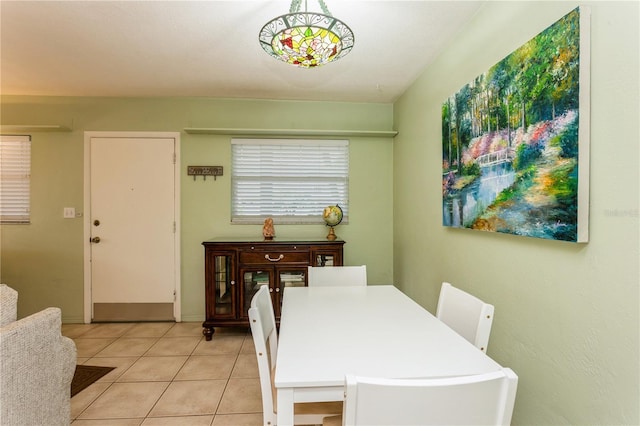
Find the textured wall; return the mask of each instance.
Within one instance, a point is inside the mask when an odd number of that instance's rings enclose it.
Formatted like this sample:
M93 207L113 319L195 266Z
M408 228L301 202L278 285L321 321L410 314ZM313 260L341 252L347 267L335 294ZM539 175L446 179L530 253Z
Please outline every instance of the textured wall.
M394 106L394 123L399 134L394 143L394 268L396 284L434 313L441 282L447 280L494 304L496 309L488 354L517 373L520 379L513 424L639 424L639 373L639 185L639 4L635 2L585 2L591 9L591 90L590 243L576 244L441 227L441 104L447 97L578 5L574 2L489 2Z
M28 225L2 225L1 230L0 280L19 290L19 315L24 316L48 306L62 307L64 322L83 322L83 222L86 218L62 219L63 207L75 207L79 213L83 209L84 131L181 131L186 127L334 129L355 130L390 130L392 126L392 104L376 104L208 99L151 99L23 97L5 96L2 100L2 124L58 124L72 126L73 131L66 133L32 133L32 223ZM261 236L262 225L230 225L230 136L192 135L181 132L181 201L182 319L186 321L204 320L204 259L202 241L218 236ZM369 282L388 284L393 280L392 245L392 139L356 137L350 140L350 223L336 227L336 234L345 241L345 263L350 264L368 264ZM324 225L276 226L277 237L325 238L327 230ZM223 165L225 175L214 180L194 179L186 175L186 165Z

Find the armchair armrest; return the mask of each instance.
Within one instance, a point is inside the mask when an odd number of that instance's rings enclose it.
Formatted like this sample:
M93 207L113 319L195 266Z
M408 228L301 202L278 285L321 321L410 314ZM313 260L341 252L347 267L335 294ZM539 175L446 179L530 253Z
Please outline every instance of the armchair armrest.
M70 386L75 369L77 352L74 342L70 339L61 335L61 312L59 308L49 308L0 328L0 424L5 425L43 424L52 425L70 425Z
M0 284L0 327L4 326L12 322L16 321L17 317L17 301L18 295L17 291L8 286L4 284Z

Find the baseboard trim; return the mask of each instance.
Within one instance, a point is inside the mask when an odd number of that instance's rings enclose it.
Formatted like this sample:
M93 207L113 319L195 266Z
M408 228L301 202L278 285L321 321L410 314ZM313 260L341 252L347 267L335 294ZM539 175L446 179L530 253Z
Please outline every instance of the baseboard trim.
M183 315L181 321L184 322L202 322L205 320L203 315Z
M93 303L93 315L92 322L105 322L156 321L175 321L172 303Z

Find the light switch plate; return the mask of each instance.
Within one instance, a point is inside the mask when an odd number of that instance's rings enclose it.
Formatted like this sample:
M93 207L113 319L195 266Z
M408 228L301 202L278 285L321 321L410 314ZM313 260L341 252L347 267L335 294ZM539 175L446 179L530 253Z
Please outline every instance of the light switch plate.
M75 208L73 207L65 207L63 211L63 217L66 218L74 218L76 217Z

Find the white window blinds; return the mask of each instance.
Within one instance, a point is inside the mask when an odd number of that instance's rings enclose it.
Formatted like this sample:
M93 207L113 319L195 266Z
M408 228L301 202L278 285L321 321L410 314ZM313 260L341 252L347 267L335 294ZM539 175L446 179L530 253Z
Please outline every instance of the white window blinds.
M311 223L322 223L322 213L325 206L339 204L343 211L343 222L347 222L348 214L348 195L349 149L348 140L232 139L232 223L262 223L266 217L273 217L276 224Z
M31 141L29 136L0 136L0 223L30 223L30 182L31 150Z

